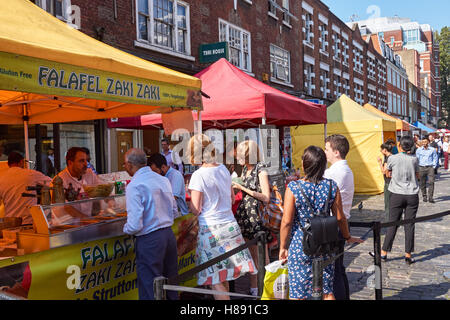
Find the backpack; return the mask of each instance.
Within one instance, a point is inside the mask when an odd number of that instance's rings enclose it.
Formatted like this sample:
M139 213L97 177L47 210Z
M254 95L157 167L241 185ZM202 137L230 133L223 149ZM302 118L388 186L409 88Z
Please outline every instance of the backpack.
M326 254L337 253L339 249L340 241L338 234L338 225L337 218L331 214L331 210L329 208L328 210L332 187L330 180L330 186L327 200L324 206L318 214L314 214L314 209L300 184L299 187L306 201L306 203L313 214L313 217L306 219L305 227L300 225L303 232L303 238L302 240L303 250L305 254L312 257Z
M271 188L271 193L269 203L260 210L261 214L261 218L263 223L263 226L276 233L280 231L281 222L283 213L283 201L282 196L277 187L275 183Z

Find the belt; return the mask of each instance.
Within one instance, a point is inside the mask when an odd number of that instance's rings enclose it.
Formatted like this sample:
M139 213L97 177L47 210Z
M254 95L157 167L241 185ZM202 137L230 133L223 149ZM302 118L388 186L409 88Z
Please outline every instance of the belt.
M435 167L433 165L421 166L419 164L419 167Z

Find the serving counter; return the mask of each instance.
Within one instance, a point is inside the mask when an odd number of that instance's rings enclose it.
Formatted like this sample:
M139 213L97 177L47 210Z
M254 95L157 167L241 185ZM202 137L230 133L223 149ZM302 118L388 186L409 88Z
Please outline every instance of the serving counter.
M3 233L9 238L2 241L14 241L5 252L0 249L0 290L29 299L89 299L98 300L121 299L138 299L134 238L123 233L123 227L126 222L126 210L125 195L116 195L103 198L95 198L45 206L38 205L30 208L33 219L33 226L24 226ZM172 228L177 240L179 273L183 273L195 266L195 251L198 226L197 218L190 214L176 219ZM190 286L196 286L195 278L183 284ZM93 214L88 217L87 212ZM11 250L16 246L16 251Z

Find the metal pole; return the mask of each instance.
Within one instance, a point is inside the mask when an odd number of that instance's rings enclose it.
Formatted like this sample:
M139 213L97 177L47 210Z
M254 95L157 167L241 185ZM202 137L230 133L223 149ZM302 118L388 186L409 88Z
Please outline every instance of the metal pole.
M258 240L257 244L258 254L258 271L257 275L258 287L258 296L262 296L264 286L265 270L266 253L265 246L266 241L265 236L265 232L262 231L257 233Z
M166 293L166 292L163 287L166 283L167 285L167 278L160 276L161 277L156 277L154 280L153 288L154 290L154 296L155 300L167 300Z
M313 279L312 295L311 300L322 300L323 296L323 273L322 260L319 258L314 258L312 263Z
M375 255L374 259L375 269L375 300L381 300L383 299L382 294L382 278L381 257L381 226L380 228L381 223L380 222L376 222L375 221L373 230L374 240L374 251Z

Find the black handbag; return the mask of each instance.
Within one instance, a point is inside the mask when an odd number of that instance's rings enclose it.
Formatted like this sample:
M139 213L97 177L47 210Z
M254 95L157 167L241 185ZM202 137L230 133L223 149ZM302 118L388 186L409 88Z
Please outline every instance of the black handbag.
M302 242L303 246L303 250L305 254L312 257L326 254L337 253L339 250L340 243L338 227L338 223L336 217L331 214L331 210L328 209L332 186L330 181L330 186L328 196L325 205L319 213L315 215L313 207L300 184L298 184L307 204L314 216L306 219L305 227L301 226L303 233L303 237Z

